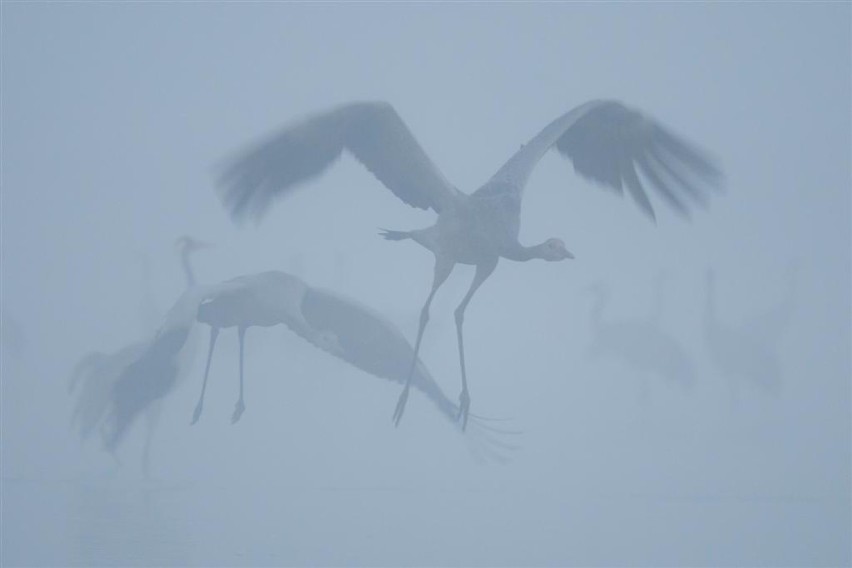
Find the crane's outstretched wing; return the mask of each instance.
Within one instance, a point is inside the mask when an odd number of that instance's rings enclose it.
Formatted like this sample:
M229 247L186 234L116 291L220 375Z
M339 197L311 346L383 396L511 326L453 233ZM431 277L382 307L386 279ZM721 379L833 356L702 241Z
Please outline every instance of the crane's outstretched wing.
M706 185L716 185L721 179L721 172L705 154L690 143L677 136L652 119L615 101L590 101L575 108L553 121L518 151L481 190L487 191L491 188L508 185L516 191L521 193L532 171L547 150L555 146L562 155L572 160L576 172L622 194L625 185L638 206L654 220L655 214L637 170L644 176L646 184L652 186L666 202L678 212L688 216L689 205L682 196L686 195L704 205Z
M93 352L84 356L74 368L69 384L69 392L75 392L76 396L71 419L73 428L77 430L82 441L86 440L103 420L108 412L112 390L125 367L134 361L145 349L145 341L132 344L112 353Z
M315 288L307 288L300 307L300 318L307 324L303 330L292 328L296 333L327 352L374 376L405 384L414 352L413 348L398 328L376 311L354 300L327 290ZM519 447L500 439L505 436L518 433L497 428L484 424L482 418L473 416L471 420L470 438L476 442L469 447L474 455L486 460L506 461L505 452ZM446 419L455 425L460 432L464 432L458 419L458 406L452 402L433 378L423 363L418 360L412 379L412 385L426 395Z
M299 184L321 174L347 149L389 189L407 204L424 209L431 208L439 212L455 199L459 192L443 176L424 151L392 106L382 102L359 102L345 105L294 124L235 158L226 168L220 180L220 196L234 219L259 218L267 211L275 197L285 194Z
M198 305L203 297L203 286L189 289L183 293L165 317L165 321L150 340L141 344L122 368L118 370L115 380L110 384L108 413L101 431L103 445L106 450L114 452L125 436L129 428L140 414L172 391L181 373L181 353L193 328Z

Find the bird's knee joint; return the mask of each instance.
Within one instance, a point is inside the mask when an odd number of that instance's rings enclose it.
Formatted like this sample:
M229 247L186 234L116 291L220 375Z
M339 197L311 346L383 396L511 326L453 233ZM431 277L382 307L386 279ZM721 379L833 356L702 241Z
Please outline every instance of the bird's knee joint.
M457 325L461 325L463 323L464 319L464 311L460 309L456 309L454 313Z

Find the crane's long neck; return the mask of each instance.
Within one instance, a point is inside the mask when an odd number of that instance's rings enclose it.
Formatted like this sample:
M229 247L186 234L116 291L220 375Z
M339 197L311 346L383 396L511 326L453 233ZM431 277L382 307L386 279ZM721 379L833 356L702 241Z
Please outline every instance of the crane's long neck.
M543 243L532 246L524 246L519 243L515 243L513 246L508 248L503 254L504 257L510 260L522 262L544 257L544 249L547 243Z
M189 257L190 257L190 250L184 249L181 254L181 262L185 275L187 283L187 287L190 288L196 285L196 281L193 269L192 268Z

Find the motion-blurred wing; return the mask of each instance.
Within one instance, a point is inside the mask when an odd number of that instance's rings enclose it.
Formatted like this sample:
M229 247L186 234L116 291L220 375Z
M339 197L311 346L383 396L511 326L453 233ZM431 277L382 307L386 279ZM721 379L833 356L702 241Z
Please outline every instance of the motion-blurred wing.
M95 352L85 355L74 368L69 385L69 392L74 391L76 396L72 412L72 427L77 430L81 440L86 440L105 417L108 411L112 390L124 369L129 364L145 350L145 342L140 342L128 346L109 354Z
M309 288L302 301L301 312L309 328L299 334L327 352L374 376L404 384L407 379L414 351L402 332L392 323L376 311L354 300L327 290ZM423 363L418 360L412 380L413 386L428 396L448 419L454 421L458 410L433 379Z
M184 292L168 312L163 323L151 339L137 347L130 358L118 371L109 391L109 409L105 427L101 433L104 446L111 453L121 443L128 429L141 413L171 392L177 381L181 371L181 353L193 328L198 307L203 297L204 287L193 287Z
M625 185L638 206L651 218L656 218L646 191L649 184L678 213L689 216L689 204L684 195L701 204L706 202L705 186L718 184L721 179L721 172L701 150L674 134L652 119L615 101L590 101L571 110L554 121L520 149L497 173L483 189L495 184L509 184L521 193L537 161L554 145L563 156L572 160L576 173L621 193ZM640 171L644 179L644 184L639 175Z
M390 190L407 204L424 209L431 208L439 212L454 200L459 192L447 182L390 104L379 102L363 102L349 104L294 124L234 159L226 169L220 180L220 192L223 202L234 219L259 218L269 209L274 198L289 192L299 184L319 175L337 159L344 149L348 150Z

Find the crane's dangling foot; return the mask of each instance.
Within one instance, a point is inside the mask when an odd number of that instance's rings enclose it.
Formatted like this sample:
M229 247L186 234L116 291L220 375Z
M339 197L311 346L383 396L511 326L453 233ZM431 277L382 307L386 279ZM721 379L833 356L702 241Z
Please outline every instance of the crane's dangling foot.
M245 406L241 398L237 403L234 412L232 416L231 423L234 424L239 421L242 414L245 409Z
M406 385L403 390L398 400L394 414L392 419L396 428L399 424L404 412L409 392L409 387L410 386Z
M203 404L202 402L199 402L195 408L191 424L192 425L196 424L200 418L201 414L202 414Z
M467 425L469 415L470 399L468 391L465 389L460 393L459 404L459 411L457 419L458 420L462 421L462 429L465 430Z

